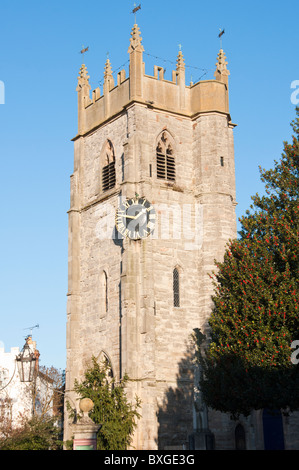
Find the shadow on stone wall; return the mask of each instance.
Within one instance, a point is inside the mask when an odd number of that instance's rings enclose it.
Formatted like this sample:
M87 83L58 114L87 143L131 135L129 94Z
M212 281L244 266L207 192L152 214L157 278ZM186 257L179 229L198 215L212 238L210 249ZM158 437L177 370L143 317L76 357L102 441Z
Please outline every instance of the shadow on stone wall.
M193 431L193 400L194 378L193 370L194 368L194 347L191 343L187 345L185 354L179 363L178 367L179 369L176 378L176 386L167 388L164 395L163 401L158 408L157 414L158 426L158 436L157 441L158 449L171 448L182 449L182 445L188 448L188 437ZM169 367L173 366L169 363Z

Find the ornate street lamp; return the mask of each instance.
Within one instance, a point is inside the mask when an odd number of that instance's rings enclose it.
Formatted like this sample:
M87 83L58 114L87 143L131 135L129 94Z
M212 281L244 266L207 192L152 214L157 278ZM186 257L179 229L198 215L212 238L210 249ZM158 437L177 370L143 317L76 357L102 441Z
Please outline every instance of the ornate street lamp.
M35 353L31 349L29 344L31 341L31 336L28 336L22 351L16 358L20 379L21 382L32 382L36 365L36 361L37 359Z

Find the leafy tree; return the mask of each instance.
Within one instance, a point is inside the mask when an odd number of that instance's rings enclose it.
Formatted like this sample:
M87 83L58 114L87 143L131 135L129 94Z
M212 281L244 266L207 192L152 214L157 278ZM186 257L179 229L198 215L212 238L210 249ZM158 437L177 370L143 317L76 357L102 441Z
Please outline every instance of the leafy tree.
M22 424L18 428L14 428L10 434L10 435L4 438L0 439L0 450L62 450L62 442L60 438L60 429L57 427L55 418L50 418L34 416L33 418L24 420Z
M48 367L44 366L39 366L38 374L37 374L39 381L36 381L32 389L34 409L34 414L43 415L54 413L61 421L63 418L63 407L65 383L65 372L52 366Z
M135 404L131 404L128 400L126 395L125 388L129 379L126 375L121 382L117 384L113 378L109 377L109 364L106 362L99 364L94 356L92 358L91 365L87 369L84 375L84 380L80 383L76 380L74 385L74 389L81 398L89 398L93 401L94 405L93 409L89 412L89 416L93 421L101 426L97 434L98 449L103 450L126 450L132 441L132 435L136 426L136 419L141 418L137 410L141 405L137 396L135 399Z
M275 161L274 169L266 170L260 168L261 179L265 184L265 195L261 197L257 194L252 197L253 203L241 220L240 238L229 242L222 262L216 262L217 272L212 274L215 290L213 298L214 308L209 322L210 330L210 340L208 346L203 348L203 335L197 331L198 353L203 372L201 382L201 387L204 399L209 407L237 415L241 413L247 416L252 409L273 408L294 410L299 409L299 396L297 392L299 383L299 369L291 362L292 342L299 339L299 322L298 311L299 291L298 287L299 277L298 239L299 227L299 186L298 182L299 170L299 108L296 108L296 120L291 123L294 133L291 145L284 141L284 150L279 162Z
M23 412L17 412L13 407L13 401L10 397L10 389L9 384L5 390L5 398L0 398L0 450L58 450L62 448L62 439L61 424L63 417L62 407L64 383L64 377L62 372L53 367L47 368L44 366L39 366L34 375L34 380L30 383L26 384L26 394L29 398L30 407Z

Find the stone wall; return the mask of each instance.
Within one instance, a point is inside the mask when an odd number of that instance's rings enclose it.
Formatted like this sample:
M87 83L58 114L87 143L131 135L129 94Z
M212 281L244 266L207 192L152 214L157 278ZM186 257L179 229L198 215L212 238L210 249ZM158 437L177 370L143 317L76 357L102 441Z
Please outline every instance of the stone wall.
M186 86L184 60L180 50L172 82L164 80L163 69L156 67L154 77L145 76L142 58L143 49L138 26L134 25L130 42L130 77L126 79L123 73L115 87L110 62L106 61L103 97L97 89L90 98L90 89L86 67L82 65L78 81L78 133L74 140L75 151L74 170L71 180L71 207L69 213L69 273L66 388L68 396L76 400L71 391L74 378L80 379L91 356L99 357L103 351L111 362L115 377L119 380L126 372L132 380L128 392L129 397L139 396L142 402L141 418L133 443L136 449L186 448L193 429L193 350L190 337L195 327L205 330L210 312L212 287L208 273L214 269L214 259L221 259L227 239L236 235L233 130L228 108L227 66L217 75L217 79ZM148 199L156 210L156 227L152 236L143 240L118 239L115 227L115 212L121 199L134 197L136 193ZM171 146L175 162L175 181L157 178L156 148L161 139ZM113 188L103 192L101 174L106 156L107 141L115 157L116 183ZM179 274L180 306L173 306L173 272L176 267ZM66 438L72 434L66 424ZM107 286L108 307L106 301Z
M150 448L188 445L188 435L193 431L193 357L190 348L190 336L194 328L204 328L210 309L211 284L207 273L214 268L213 259L222 255L226 239L235 235L233 161L233 151L230 145L230 130L225 116L213 114L200 117L195 121L172 114L154 110L137 103L116 119L86 136L79 150L80 208L79 249L76 255L79 260L80 284L80 314L77 329L77 348L80 352L72 369L73 378L83 375L86 361L93 355L99 357L103 350L110 359L116 378L127 372L133 381L129 395L137 394L142 400L142 416L135 439L136 448ZM157 215L156 230L149 239L136 241L115 239L114 216L121 197L134 197L135 193L145 197L154 205ZM163 131L172 143L176 162L176 183L158 180L156 176L156 145ZM108 139L113 143L116 160L116 187L103 194L100 187L101 171L101 153ZM180 276L180 307L173 307L173 269L178 268ZM104 271L107 275L109 307L107 313L104 308L102 278ZM225 159L225 167L220 166L220 153Z

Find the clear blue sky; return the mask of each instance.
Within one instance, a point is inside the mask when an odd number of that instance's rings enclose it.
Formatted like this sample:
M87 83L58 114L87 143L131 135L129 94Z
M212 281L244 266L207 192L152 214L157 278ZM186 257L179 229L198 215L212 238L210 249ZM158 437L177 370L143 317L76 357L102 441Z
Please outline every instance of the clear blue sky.
M77 107L76 84L82 57L79 52L83 45L90 47L85 59L93 89L102 81L107 51L114 71L124 64L127 69L129 37L135 19L131 12L135 3L129 0L99 1L40 1L1 0L0 55L0 79L5 85L5 104L0 105L1 204L0 341L8 352L12 346L22 346L29 327L39 324L39 328L32 331L40 351L42 364L65 369L65 360L67 269L67 246L69 195L69 180L73 166L73 144L71 140L77 129ZM282 151L282 142L291 138L290 122L295 116L295 106L291 102L291 83L299 78L298 55L298 0L272 1L216 0L212 2L167 0L144 0L136 19L141 29L145 51L146 73L152 74L154 64L166 67L166 78L170 78L180 43L187 66L187 79L196 82L203 74L202 69L208 70L205 79L213 78L219 45L218 28L224 28L223 47L226 53L230 72L230 108L232 119L238 126L235 130L235 149L237 200L237 218L250 206L252 194L264 192L257 166L273 167L274 159L279 159Z

